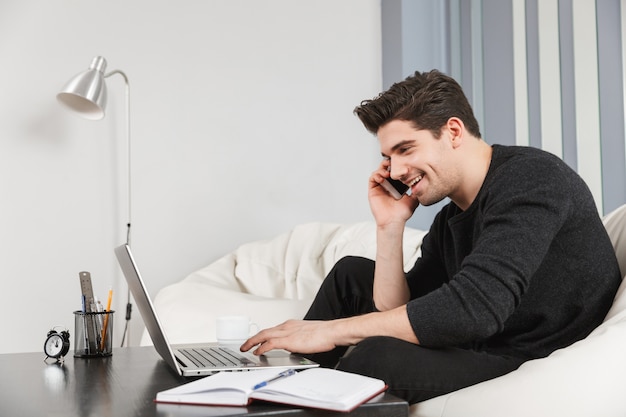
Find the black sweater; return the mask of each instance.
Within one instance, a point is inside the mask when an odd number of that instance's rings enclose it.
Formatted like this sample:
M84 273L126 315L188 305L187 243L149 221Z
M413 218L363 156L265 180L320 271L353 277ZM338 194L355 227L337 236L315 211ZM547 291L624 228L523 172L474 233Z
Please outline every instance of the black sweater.
M410 322L421 344L429 347L458 346L500 354L528 358L543 357L586 336L601 323L611 305L621 279L615 254L590 192L583 180L559 158L538 149L494 145L491 164L483 185L472 205L464 212L453 203L446 205L437 216L421 247L422 255L406 276L413 296L407 307Z

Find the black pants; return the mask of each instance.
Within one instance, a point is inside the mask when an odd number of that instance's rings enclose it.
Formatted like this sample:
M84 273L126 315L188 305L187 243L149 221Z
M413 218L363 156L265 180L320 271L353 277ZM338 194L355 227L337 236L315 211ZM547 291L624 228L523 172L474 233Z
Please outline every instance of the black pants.
M379 336L363 340L346 354L348 347L339 347L329 352L305 355L324 366L383 379L389 386L389 392L412 403L421 401L457 390L507 373L517 368L523 363L522 359L457 348L427 348L394 338ZM375 311L372 292L374 269L374 262L368 259L356 257L346 257L339 261L327 276L305 318L307 320L327 320L353 316Z

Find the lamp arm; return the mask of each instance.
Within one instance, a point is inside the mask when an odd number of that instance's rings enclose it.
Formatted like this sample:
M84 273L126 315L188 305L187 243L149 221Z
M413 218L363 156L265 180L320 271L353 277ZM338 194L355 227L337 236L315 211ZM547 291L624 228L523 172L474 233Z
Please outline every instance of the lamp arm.
M126 84L129 85L129 81L127 76L123 71L119 70L115 69L117 70L113 70L105 74L104 77L107 78L115 74L117 74L121 75L124 79Z

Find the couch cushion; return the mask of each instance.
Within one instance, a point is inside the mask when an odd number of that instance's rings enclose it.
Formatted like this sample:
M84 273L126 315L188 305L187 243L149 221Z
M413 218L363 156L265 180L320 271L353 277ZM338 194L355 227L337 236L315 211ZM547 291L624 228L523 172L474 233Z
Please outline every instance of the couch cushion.
M609 213L609 214L604 217L603 221L616 252L622 275L626 275L626 204Z
M614 247L622 275L626 277L626 205L623 205L606 216L603 220L608 233ZM608 320L620 312L626 310L626 279L622 279L622 283L617 292L615 300L605 319Z

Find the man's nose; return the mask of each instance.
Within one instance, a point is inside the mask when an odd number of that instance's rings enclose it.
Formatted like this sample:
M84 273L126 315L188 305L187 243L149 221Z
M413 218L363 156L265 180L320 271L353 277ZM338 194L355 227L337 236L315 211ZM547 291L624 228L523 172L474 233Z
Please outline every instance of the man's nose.
M403 167L397 164L395 164L390 166L390 177L393 179L398 180L402 180L406 174L407 170Z

